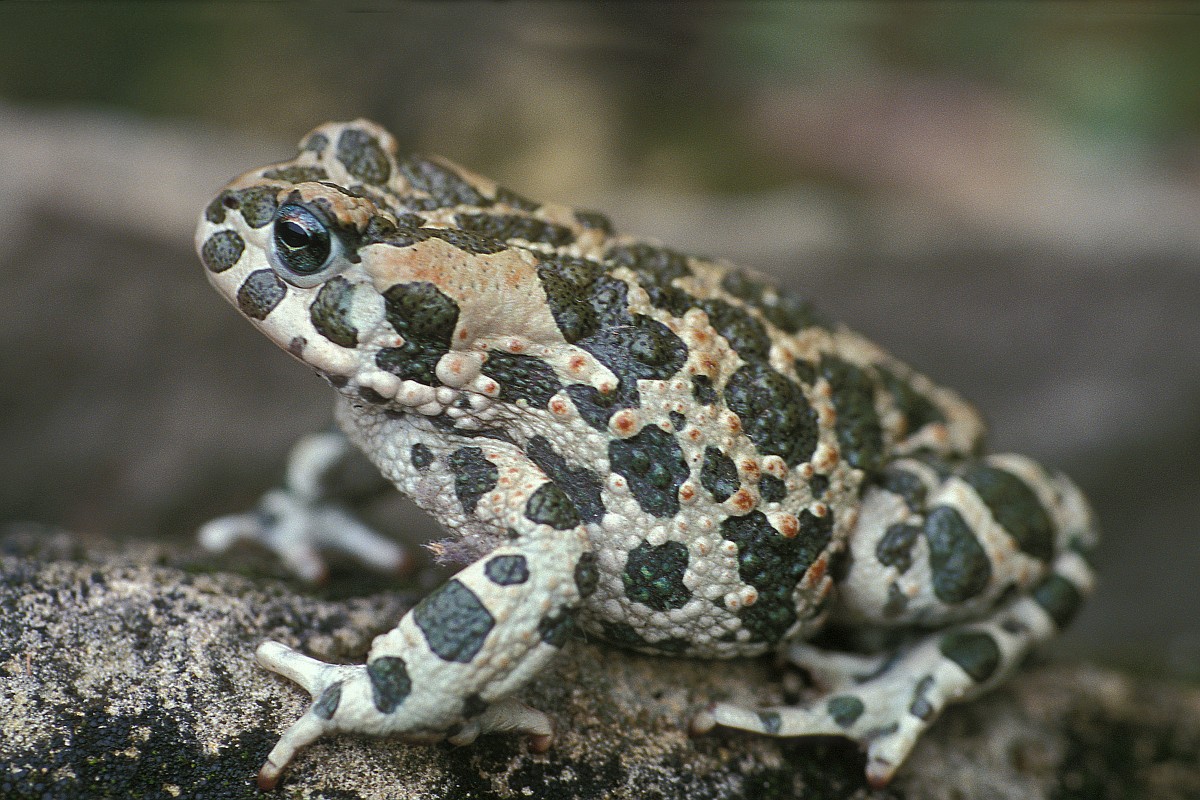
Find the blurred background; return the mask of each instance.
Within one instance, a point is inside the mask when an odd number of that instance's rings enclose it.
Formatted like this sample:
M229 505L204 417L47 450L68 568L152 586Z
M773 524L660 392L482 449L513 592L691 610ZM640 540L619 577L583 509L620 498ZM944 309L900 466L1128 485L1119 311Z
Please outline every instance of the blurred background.
M205 518L246 508L281 475L285 451L297 436L330 423L330 390L260 336L208 288L190 242L197 213L231 176L293 155L296 140L323 120L367 116L388 125L406 149L443 154L531 197L606 210L622 229L763 271L978 403L992 424L994 448L1027 453L1076 477L1096 503L1105 535L1099 558L1102 588L1074 627L1066 646L1079 656L1192 679L1200 678L1200 267L1200 5L1193 3L648 3L575 4L358 2L338 10L310 4L2 4L0 15L0 528L66 527L90 545L158 541L169 559L194 557L193 531ZM373 518L405 538L432 536L433 526L406 506L384 506ZM243 568L261 553L211 561L210 568ZM363 588L343 575L345 592Z

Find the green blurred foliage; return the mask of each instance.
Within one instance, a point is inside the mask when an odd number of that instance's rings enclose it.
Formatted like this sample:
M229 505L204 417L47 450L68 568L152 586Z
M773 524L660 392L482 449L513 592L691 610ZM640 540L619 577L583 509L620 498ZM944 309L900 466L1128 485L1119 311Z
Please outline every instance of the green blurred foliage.
M0 5L0 98L21 103L125 109L139 115L198 119L250 131L301 131L323 118L344 114L375 114L394 127L401 138L418 138L430 86L471 99L514 59L529 58L600 81L613 98L614 133L637 169L687 162L709 189L749 188L778 182L759 159L737 154L746 136L741 113L748 98L799 85L871 80L875 77L950 78L1018 96L1028 109L1083 139L1151 150L1197 139L1200 129L1200 3L997 3L735 2L574 4L375 2L335 8L306 4L53 3ZM495 142L522 140L524 132L508 122L502 109L520 101L500 97L494 117ZM539 89L534 78L526 90L536 100Z
M1075 2L1071 3L998 2L990 3L849 3L805 4L784 2L755 5L751 14L727 14L724 25L710 27L710 44L730 69L755 82L862 78L879 73L959 76L1030 99L1044 114L1097 136L1167 141L1200 133L1200 3Z

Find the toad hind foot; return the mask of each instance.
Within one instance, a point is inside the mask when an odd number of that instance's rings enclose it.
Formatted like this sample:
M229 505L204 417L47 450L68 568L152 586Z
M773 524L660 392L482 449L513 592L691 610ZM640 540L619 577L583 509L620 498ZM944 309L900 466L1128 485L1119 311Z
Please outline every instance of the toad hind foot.
M1068 550L1057 555L1052 573L1027 595L1020 595L997 607L987 618L928 633L883 663L883 669L871 675L852 674L834 676L836 659L818 659L818 666L832 689L805 706L750 709L730 703L715 703L692 723L692 732L703 733L719 725L779 737L837 734L859 742L867 751L867 779L877 789L889 783L924 731L936 720L946 705L972 698L1004 681L1034 646L1050 638L1068 621L1093 582L1091 571L1078 553ZM798 648L790 655L803 665L804 649ZM850 657L844 663L849 666L867 661Z

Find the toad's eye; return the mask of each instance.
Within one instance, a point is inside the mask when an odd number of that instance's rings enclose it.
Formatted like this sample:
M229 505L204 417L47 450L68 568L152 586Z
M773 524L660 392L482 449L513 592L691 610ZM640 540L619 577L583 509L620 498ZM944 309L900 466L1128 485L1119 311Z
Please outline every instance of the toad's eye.
M304 206L289 203L282 206L277 211L273 229L275 252L279 266L297 276L301 277L314 275L326 267L333 258L334 240L326 224Z

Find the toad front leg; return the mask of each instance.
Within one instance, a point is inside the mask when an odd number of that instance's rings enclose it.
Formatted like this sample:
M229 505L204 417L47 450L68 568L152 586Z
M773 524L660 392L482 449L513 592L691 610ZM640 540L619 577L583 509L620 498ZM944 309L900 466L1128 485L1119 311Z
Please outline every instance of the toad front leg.
M393 630L374 639L366 665L329 665L304 656L276 642L263 643L255 654L262 665L301 684L315 700L306 713L286 731L261 768L259 786L272 789L297 749L328 733L346 731L427 740L446 739L461 745L490 730L531 733L535 749L548 748L552 731L548 717L509 698L559 651L569 634L578 602L595 587L595 576L585 530L573 503L562 490L516 450L499 445L488 449L485 456L502 477L500 488L473 499L471 515L489 527L508 532L510 541L458 573L407 613Z

